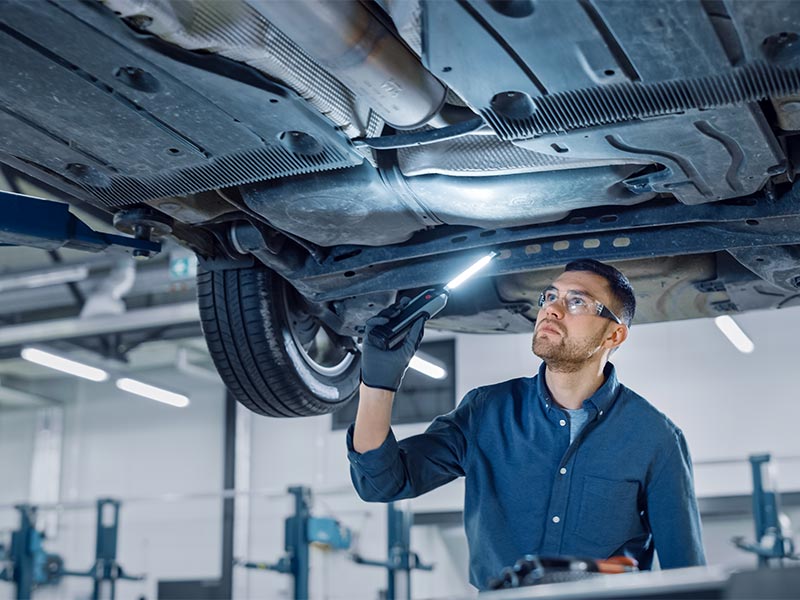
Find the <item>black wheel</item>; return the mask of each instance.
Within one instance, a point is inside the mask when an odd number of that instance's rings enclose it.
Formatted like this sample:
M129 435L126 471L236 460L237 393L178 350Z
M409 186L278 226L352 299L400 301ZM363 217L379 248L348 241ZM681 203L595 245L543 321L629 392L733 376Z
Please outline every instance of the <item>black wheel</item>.
M335 411L354 398L358 391L360 362L358 356L346 349L354 344L322 327L319 321L307 312L304 299L283 279L266 267L198 272L198 297L202 326L210 352L219 373L230 392L245 406L259 414L276 417L294 417L320 415Z

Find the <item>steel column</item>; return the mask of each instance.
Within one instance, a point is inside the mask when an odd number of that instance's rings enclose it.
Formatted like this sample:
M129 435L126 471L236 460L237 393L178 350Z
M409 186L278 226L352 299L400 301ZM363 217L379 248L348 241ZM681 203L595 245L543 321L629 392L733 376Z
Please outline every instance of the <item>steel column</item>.
M100 600L105 581L109 582L110 599L115 600L116 580L119 575L119 571L117 563L117 548L120 502L115 500L107 499L99 499L97 505L95 572L92 600Z
M771 458L770 453L761 455L753 455L749 457L752 472L753 486L752 500L756 543L760 545L764 537L771 528L775 532L780 532L779 513L776 494L773 486L773 482L769 481L769 477L764 478L764 469L768 468ZM759 567L765 567L769 565L769 557L759 553L758 558Z
M21 505L17 507L20 515L20 529L12 534L12 559L14 567L13 574L16 587L16 600L31 600L35 579L35 558L41 544L41 535L35 530L35 524L37 512L35 507L28 505Z
M294 496L294 515L285 521L285 549L289 557L290 569L294 579L294 600L308 600L310 559L309 544L307 537L308 522L311 517L309 503L310 489L302 486L290 487L287 491Z

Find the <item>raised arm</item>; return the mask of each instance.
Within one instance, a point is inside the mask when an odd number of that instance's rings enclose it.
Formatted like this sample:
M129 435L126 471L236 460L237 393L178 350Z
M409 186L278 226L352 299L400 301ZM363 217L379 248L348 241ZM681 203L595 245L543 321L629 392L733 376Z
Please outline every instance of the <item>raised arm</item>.
M353 444L356 451L362 453L378 448L385 440L390 430L392 405L395 393L399 387L410 362L420 345L424 330L424 319L420 318L413 325L404 339L395 349L384 350L372 344L369 334L372 328L387 322L387 315L382 314L367 321L362 347L362 383L359 394L359 403L353 435Z
M391 429L391 412L395 393L401 383L403 375L421 340L424 323L421 319L415 323L402 343L394 350L382 350L371 344L368 333L371 327L386 321L381 316L368 320L362 350L362 380L356 423L348 430L347 442L353 485L364 500L385 502L416 496L450 481L463 473L462 465L466 451L465 420L468 411L454 411L435 420L425 433L397 442Z

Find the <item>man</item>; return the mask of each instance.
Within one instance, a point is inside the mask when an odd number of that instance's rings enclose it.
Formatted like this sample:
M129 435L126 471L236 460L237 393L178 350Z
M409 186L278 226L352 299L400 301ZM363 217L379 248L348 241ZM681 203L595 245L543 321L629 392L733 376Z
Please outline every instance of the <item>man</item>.
M662 569L705 564L689 453L682 431L644 399L619 383L609 357L626 339L635 310L635 299L628 279L614 268L591 259L568 263L564 272L541 294L531 350L544 361L537 375L470 390L456 410L435 419L423 434L397 442L390 428L391 404L406 367L421 339L423 324L417 321L401 346L390 352L372 346L365 335L359 408L355 424L347 432L353 484L363 500L387 502L419 495L465 475L464 521L470 550L470 582L484 590L491 578L526 554L574 555L603 558L621 554L637 559L640 568L649 569L656 549ZM367 329L387 320L378 316L367 323Z

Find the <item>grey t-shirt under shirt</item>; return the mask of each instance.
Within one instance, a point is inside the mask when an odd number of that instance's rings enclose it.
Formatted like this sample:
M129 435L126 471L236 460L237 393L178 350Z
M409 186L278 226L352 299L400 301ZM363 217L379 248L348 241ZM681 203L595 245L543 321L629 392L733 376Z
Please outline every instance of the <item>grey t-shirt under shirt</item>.
M588 411L584 408L574 410L564 409L568 414L570 418L570 444L574 441L588 420Z

